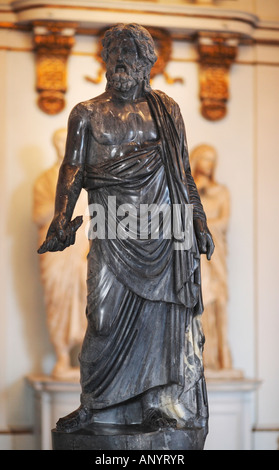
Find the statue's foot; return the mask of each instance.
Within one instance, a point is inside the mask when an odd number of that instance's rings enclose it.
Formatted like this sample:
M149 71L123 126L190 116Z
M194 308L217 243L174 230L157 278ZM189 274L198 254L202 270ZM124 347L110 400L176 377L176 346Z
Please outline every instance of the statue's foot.
M177 428L177 420L169 417L163 412L159 409L155 408L149 408L145 413L145 417L142 423L145 426L149 426L153 428L159 429L166 428Z
M67 432L68 433L73 432L87 426L92 423L94 414L93 411L81 405L79 408L68 415L62 418L60 418L56 424L57 431Z

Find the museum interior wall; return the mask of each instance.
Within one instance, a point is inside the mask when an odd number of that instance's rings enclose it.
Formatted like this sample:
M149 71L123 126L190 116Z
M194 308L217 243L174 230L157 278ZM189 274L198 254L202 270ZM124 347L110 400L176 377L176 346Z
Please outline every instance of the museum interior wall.
M103 7L109 4L110 18L105 20L108 25L117 21L137 22L150 27L159 27L170 32L172 51L163 73L156 75L152 82L153 88L164 91L179 103L185 123L190 152L199 144L209 144L216 149L218 156L216 180L228 188L231 201L231 212L228 231L228 334L234 369L242 371L246 378L262 381L253 400L253 426L251 430L254 449L277 449L279 434L279 374L277 357L279 353L278 278L279 247L278 242L279 161L278 154L279 90L279 13L278 0L174 2L111 2L102 2ZM29 374L50 374L55 361L54 351L49 337L37 252L38 234L36 225L32 219L34 183L40 174L57 161L52 136L55 131L66 126L69 113L75 104L104 92L105 78L100 72L100 63L96 56L98 48L98 31L105 26L99 19L100 2L80 2L86 7L96 7L95 20L89 18L88 23L74 35L75 40L66 63L67 88L64 94L65 106L59 113L51 113L38 104L39 93L36 89L39 71L36 67L33 20L60 20L57 9L38 13L31 8L33 2L0 2L0 154L1 161L0 184L1 210L1 277L0 290L1 302L0 355L0 449L30 448L34 415L32 393L25 379ZM209 35L220 27L220 22L227 22L229 32L236 17L241 29L242 40L233 36L236 53L228 68L222 71L229 91L225 115L217 119L205 117L201 111L201 57L197 41L191 33L191 23L195 31L208 30L207 23L209 16L214 23ZM78 22L82 12L64 9L66 21ZM47 1L49 5L74 3Z

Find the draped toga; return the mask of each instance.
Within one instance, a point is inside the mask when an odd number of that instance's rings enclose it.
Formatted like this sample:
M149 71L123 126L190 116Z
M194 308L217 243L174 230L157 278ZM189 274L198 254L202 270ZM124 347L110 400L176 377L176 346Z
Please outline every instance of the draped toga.
M158 386L168 389L174 385L179 393L184 393L192 389L203 377L202 353L203 337L199 319L203 309L201 293L200 270L200 256L195 235L191 247L186 250L177 249L178 240L173 237L166 238L160 229L157 238L142 239L138 236L130 237L98 237L90 241L87 286L88 290L87 307L88 326L80 356L82 393L81 402L91 408L99 410L122 403ZM96 166L85 165L83 185L88 192L89 204L100 204L106 213L106 235L110 229L109 218L117 227L120 218L117 214L117 210L123 203L138 208L145 204L167 205L180 204L193 204L194 217L206 218L190 170L184 125L178 105L163 93L151 91L147 96L149 107L158 129L159 137L157 141L151 142L122 156L117 156ZM116 213L110 213L109 197L116 203Z

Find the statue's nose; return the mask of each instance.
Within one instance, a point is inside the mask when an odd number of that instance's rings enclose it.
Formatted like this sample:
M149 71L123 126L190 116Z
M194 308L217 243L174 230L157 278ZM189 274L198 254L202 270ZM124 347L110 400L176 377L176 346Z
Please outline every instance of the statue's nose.
M126 56L127 56L127 51L125 47L120 47L117 52L117 61L119 62L124 61Z

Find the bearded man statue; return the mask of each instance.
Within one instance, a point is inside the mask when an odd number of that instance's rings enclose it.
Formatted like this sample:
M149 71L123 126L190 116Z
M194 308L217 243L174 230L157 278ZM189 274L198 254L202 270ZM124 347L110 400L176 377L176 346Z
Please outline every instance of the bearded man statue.
M71 432L95 423L134 424L160 429L203 429L205 438L207 431L208 408L202 357L204 338L201 326L202 302L200 272L200 254L204 252L209 260L214 250L214 244L206 222L206 217L191 172L183 120L177 103L161 91L153 91L150 86L150 71L156 60L153 39L145 28L135 24L119 24L108 30L104 36L102 56L107 66L107 86L104 94L76 105L69 118L66 150L58 181L54 218L50 226L46 241L41 250L62 250L74 242L79 221L70 221L81 188L87 189L89 206L102 207L106 216L105 225L100 232L106 236L91 236L88 263L87 329L80 356L81 384L81 402L79 408L58 421L56 429L62 432ZM152 205L158 207L192 207L194 231L192 245L185 250L176 234L166 237L161 229L164 222L161 218L154 237L148 216L145 236L141 237L137 226L130 236L111 235L113 224L117 226L128 207L148 209ZM115 213L111 209L110 201L115 201Z

